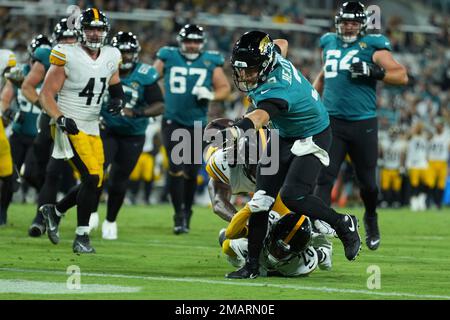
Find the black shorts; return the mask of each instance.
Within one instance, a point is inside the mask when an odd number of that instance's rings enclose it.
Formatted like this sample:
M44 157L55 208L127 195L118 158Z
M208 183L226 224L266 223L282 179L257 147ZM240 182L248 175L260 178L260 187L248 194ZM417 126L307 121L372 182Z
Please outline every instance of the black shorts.
M169 170L174 173L182 171L188 172L191 167L200 167L202 163L203 151L207 144L203 140L203 134L204 128L198 128L184 126L172 120L163 119L162 124L162 133L163 143L166 149L169 160Z

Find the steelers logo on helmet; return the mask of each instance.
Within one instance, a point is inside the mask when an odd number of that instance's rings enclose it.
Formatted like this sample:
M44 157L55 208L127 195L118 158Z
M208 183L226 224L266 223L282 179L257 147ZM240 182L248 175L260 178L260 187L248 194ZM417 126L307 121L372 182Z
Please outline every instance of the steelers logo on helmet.
M364 35L367 27L368 20L368 16L365 9L364 5L360 2L354 1L346 2L340 7L339 12L335 15L335 24L336 32L338 36L343 42L347 43L351 43L356 41L359 37Z
M269 234L266 240L265 250L264 254L267 256L268 260L272 265L276 265L288 260L294 256L300 254L307 249L311 240L312 234L311 221L305 216L291 212L290 212L275 222L269 232Z
M275 54L273 41L267 33L260 31L251 31L245 33L234 45L231 58L231 63L233 70L233 79L236 86L240 91L247 92L256 89L258 85L265 82L273 66Z
M67 40L71 40L75 42L78 41L79 33L79 32L76 28L72 26L72 28L69 27L67 22L67 18L62 18L56 25L53 32L52 37L53 42L57 42L56 43Z
M120 70L130 70L135 66L138 61L139 52L141 51L141 47L139 42L136 36L131 32L126 32L120 31L111 39L111 46L116 47L121 52L122 56L122 62L120 66Z
M203 27L193 24L186 24L179 32L177 37L177 41L179 45L181 53L189 60L193 60L197 59L202 51L204 46L206 42L206 38L204 32Z
M108 33L110 29L110 25L107 18L101 11L96 8L90 8L83 11L80 16L79 21L80 28L81 34L81 43L86 47L94 51L99 49L104 46Z
M46 35L40 34L36 36L32 39L32 40L28 46L28 52L33 60L35 58L34 54L37 48L41 47L51 49L52 47L52 43L48 38Z

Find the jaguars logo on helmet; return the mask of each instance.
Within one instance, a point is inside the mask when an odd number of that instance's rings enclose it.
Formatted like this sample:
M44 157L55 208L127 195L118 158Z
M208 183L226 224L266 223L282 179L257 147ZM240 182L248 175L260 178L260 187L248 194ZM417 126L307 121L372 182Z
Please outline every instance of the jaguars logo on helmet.
M79 19L79 23L81 35L81 43L88 48L92 50L97 50L104 46L108 33L110 29L110 25L108 20L106 16L101 11L96 8L88 8L82 12ZM93 33L94 30L101 30L102 32L100 36Z
M121 51L122 57L122 62L119 69L126 70L130 70L135 66L138 61L138 56L141 49L139 42L136 36L131 32L126 32L120 31L111 39L111 46L115 47Z
M237 88L241 91L246 92L256 88L258 84L266 81L268 75L272 69L274 61L275 53L273 41L271 37L266 33L261 31L251 31L244 34L235 44L232 52L231 63L233 70L233 79Z

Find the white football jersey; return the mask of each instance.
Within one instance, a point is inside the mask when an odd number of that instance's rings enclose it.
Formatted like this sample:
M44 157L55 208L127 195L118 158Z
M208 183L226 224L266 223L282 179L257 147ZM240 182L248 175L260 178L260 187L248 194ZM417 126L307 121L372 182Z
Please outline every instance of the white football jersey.
M394 141L390 139L386 139L381 142L381 146L383 154L383 167L386 169L399 169L401 165L401 158L402 154L406 151L407 146L405 141L401 140L396 140Z
M112 75L117 71L121 60L121 54L118 49L110 46L105 46L101 48L97 59L92 59L79 43L75 44L59 44L52 49L50 57L50 63L59 66L64 66L66 75L66 79L62 88L58 94L58 106L61 112L67 117L74 119L77 124L78 128L86 133L99 136L98 120L101 108L102 98L107 92Z
M217 179L226 184L230 185L233 194L255 192L256 182L252 178L247 176L247 174L244 169L244 165L240 164L236 164L235 166L230 166L226 159L226 153L223 149L219 149L214 152L208 160L206 169L208 173L213 179Z
M449 152L450 136L445 130L443 133L439 134L435 134L431 140L429 146L428 156L429 160L438 161L447 161L449 156Z
M406 158L406 167L409 169L426 169L428 166L427 154L428 146L428 142L424 136L420 135L415 135L408 141L408 146Z

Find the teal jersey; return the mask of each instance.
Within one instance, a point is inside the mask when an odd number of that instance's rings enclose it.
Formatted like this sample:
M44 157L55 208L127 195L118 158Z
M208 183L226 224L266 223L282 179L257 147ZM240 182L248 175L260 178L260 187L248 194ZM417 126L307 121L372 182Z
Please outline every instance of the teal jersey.
M352 79L349 68L352 63L363 61L373 65L372 56L376 50L392 50L389 40L385 36L377 34L363 36L356 41L348 44L343 42L335 33L327 33L320 38L320 45L322 49L324 65L324 80L323 101L330 115L341 119L354 121L377 117L376 108L376 79Z
M51 48L43 47L39 47L35 50L34 55L35 59L44 65L46 72L50 68L50 64L49 57L50 59Z
M283 110L277 115L270 119L272 127L279 130L279 135L284 138L305 138L319 133L326 129L329 125L329 116L324 106L321 101L318 93L310 83L293 65L290 61L282 57L280 54L276 53L274 68L269 74L266 82L249 92L249 97L256 108L261 101L269 99L281 99L286 101L288 105L288 110Z
M194 127L194 121L201 121L204 126L207 124L207 118L208 102L198 101L196 96L192 94L194 86L206 87L211 90L213 85L212 79L214 68L223 66L224 58L219 52L208 51L202 52L197 59L191 61L186 59L177 47L162 47L157 54L157 58L164 62L165 111L163 118L173 120L183 125L190 127Z
M144 96L145 87L153 84L158 80L159 76L155 68L147 64L141 63L137 63L133 70L125 77L121 77L121 82L126 98L126 104L125 108L139 109L147 106ZM109 99L105 99L101 110L101 114L108 128L121 135L133 136L138 135L144 135L149 122L148 118L133 118L125 117L120 115L114 116L107 112L106 107Z
M37 120L40 113L40 109L27 100L20 89L15 88L16 98L17 96L17 102L19 109L22 114L21 118L21 122L14 121L12 128L13 132L23 135L31 136L33 137L37 135ZM25 77L30 71L30 66L27 64L22 67L23 73ZM39 84L36 89L39 94L41 85Z

